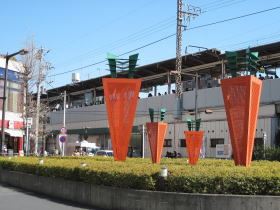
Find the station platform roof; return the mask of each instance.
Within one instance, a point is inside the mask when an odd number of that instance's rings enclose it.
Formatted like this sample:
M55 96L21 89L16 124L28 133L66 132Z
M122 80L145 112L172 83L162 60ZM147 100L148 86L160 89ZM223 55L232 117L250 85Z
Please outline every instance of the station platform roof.
M182 57L182 72L198 72L198 74L203 75L208 74L215 77L221 74L222 70L222 62L226 62L225 55L224 53L217 49L208 49L196 53L184 55ZM135 78L139 78L142 79L142 89L167 84L168 80L168 75L171 71L175 70L176 62L176 58L166 60L146 65L137 67L136 69ZM91 89L95 89L97 96L103 95L102 78L110 78L110 74L104 76L90 79L75 83L69 84L59 87L48 90L47 93L48 97L54 97L59 95L66 90L68 94L79 92L87 91ZM260 65L268 69L278 68L280 65L280 42L277 42L268 44L254 47L250 48L251 52L255 51L259 52L260 60ZM128 78L128 71L124 71L122 72L118 72L118 78ZM191 79L190 77L182 74L182 81ZM170 76L169 78L171 83L175 83L175 76ZM246 49L235 51L241 54L246 54Z

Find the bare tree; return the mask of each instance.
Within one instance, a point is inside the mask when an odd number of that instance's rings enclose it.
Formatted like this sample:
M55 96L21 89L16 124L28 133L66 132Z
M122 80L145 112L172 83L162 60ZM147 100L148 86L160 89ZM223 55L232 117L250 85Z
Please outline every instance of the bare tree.
M38 130L39 138L43 141L46 132L41 132L42 128L44 124L45 120L41 120L46 117L46 113L49 109L47 105L39 103L39 106L34 93L36 92L36 85L39 90L37 93L41 94L41 87L40 83L42 83L46 78L46 73L51 67L50 63L46 62L44 58L45 54L45 50L42 48L37 48L35 44L33 39L27 39L25 43L25 48L30 52L22 57L21 64L22 62L21 76L24 94L22 116L25 122L29 118L33 118L37 117L35 113L39 113L38 119L39 119L38 127L39 131ZM32 145L34 145L34 142L30 142L31 147L30 148L31 153L38 153ZM30 133L34 133L34 126L33 126Z

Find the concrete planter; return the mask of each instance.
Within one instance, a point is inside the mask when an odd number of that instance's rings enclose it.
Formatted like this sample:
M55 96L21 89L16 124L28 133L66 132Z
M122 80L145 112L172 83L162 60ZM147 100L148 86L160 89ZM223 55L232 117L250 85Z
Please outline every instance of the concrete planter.
M99 186L57 178L53 178L40 176L18 172L4 170L0 169L0 182L5 183L31 191L50 196L92 206L95 207L104 209L141 210L173 210L226 210L259 210L263 209L276 210L280 210L280 196L256 196L234 195L219 195L176 193L168 192L159 192L136 190L115 188L113 187Z

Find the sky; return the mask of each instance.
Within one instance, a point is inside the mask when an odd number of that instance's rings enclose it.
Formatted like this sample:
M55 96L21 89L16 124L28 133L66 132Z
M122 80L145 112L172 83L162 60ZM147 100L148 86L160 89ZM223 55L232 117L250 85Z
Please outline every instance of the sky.
M177 0L143 0L139 1L125 0L58 0L39 1L35 0L15 0L11 1L2 1L0 8L1 27L0 54L13 53L24 47L25 40L33 38L37 46L50 50L45 59L50 62L54 68L48 72L46 88L49 89L71 83L72 72L80 73L81 81L109 74L107 62L103 62L108 52L118 55L133 51L120 57L125 58L134 53L139 53L138 66L145 65L176 57L176 37L174 36L143 48L143 46L176 33L176 18ZM280 41L280 8L247 17L208 26L192 29L196 27L280 6L279 0L187 0L185 3L200 7L202 12L197 18L191 19L187 26L190 30L183 31L183 55L188 44L208 48L216 48L223 51L228 50L235 50L273 42ZM198 52L197 48L188 48L187 53ZM134 51L137 47L142 49ZM89 65L89 67L81 68Z

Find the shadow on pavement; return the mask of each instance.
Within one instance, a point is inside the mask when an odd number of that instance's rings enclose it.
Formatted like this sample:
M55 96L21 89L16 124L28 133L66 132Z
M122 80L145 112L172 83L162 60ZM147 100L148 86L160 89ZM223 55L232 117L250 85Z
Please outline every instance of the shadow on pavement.
M60 204L62 204L77 208L86 209L99 210L103 210L105 209L95 208L88 205L85 205L77 203L62 199L55 198L47 195L39 194L35 192L25 190L21 188L15 187L11 185L3 183L0 183L0 186L18 192L35 197L43 199L54 202Z

